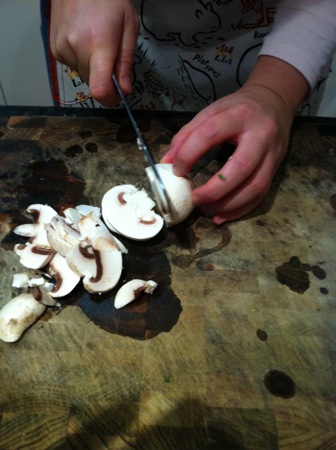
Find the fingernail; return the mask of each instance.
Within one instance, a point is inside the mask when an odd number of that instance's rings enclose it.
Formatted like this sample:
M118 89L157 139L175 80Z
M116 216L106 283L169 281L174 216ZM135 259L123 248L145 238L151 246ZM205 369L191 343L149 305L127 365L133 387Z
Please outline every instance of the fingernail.
M170 163L172 162L172 158L170 156L170 152L168 151L167 153L163 155L164 156L160 159L160 163Z
M184 176L185 174L185 173L181 167L181 166L174 164L173 167L173 173L177 176Z
M214 215L212 219L215 224L217 225L221 225L225 223L226 221L227 220L223 217L218 215Z

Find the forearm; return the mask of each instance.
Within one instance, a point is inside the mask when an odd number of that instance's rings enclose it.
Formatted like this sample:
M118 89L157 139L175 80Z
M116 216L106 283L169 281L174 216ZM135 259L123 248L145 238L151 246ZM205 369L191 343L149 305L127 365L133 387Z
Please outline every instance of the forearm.
M307 80L311 89L315 86L321 74L322 70L330 60L333 53L336 49L336 0L282 0L278 9L271 32L265 39L260 54L275 57L287 62L301 72Z

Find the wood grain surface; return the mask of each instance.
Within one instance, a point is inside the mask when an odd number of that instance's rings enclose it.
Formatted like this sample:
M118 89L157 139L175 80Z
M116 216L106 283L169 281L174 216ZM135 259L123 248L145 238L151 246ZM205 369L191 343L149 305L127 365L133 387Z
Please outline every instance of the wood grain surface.
M227 449L336 450L336 269L336 122L331 120L301 120L295 124L288 156L282 165L265 200L251 215L237 222L216 226L196 210L182 225L163 231L151 242L134 242L121 238L129 251L124 263L123 281L137 276L157 279L160 287L152 294L117 312L113 306L114 291L102 296L90 296L80 287L69 297L61 300L62 307L51 308L15 343L0 342L0 449L93 449L175 449ZM144 171L145 163L127 119L118 111L52 115L49 110L28 111L2 108L0 120L0 272L0 307L18 293L11 285L13 274L22 269L12 247L20 239L12 232L16 225L31 221L24 211L32 203L46 203L58 210L68 206L85 203L99 206L104 192L118 183L141 183L149 190ZM144 114L138 117L139 125L157 160L165 152L173 135L188 119L182 115ZM224 146L211 152L192 170L195 183L201 183L217 170L231 154L232 148Z

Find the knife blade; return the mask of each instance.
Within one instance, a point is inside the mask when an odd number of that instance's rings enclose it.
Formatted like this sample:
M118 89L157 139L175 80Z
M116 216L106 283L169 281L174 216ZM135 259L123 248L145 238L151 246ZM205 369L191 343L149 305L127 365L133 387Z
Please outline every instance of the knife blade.
M174 218L174 209L166 188L158 171L156 165L154 158L146 143L129 106L125 96L122 91L115 75L116 74L112 74L112 79L114 83L119 96L124 107L127 113L137 137L137 143L138 149L143 152L146 160L152 170L157 182L158 188L159 186L159 191L157 191L156 186L152 186L159 208L163 213L165 215L171 216L171 218L168 217L168 222Z

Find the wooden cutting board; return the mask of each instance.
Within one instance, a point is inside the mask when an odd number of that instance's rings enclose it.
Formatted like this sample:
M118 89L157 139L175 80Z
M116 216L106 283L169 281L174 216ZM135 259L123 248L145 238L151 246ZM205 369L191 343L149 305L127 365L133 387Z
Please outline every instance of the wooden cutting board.
M336 275L336 250L335 235L336 211L336 121L327 119L298 119L295 125L289 153L263 203L248 218L218 227L196 210L184 224L161 232L153 241L133 242L121 237L129 252L124 258L123 281L135 277L157 279L158 290L118 312L113 306L114 292L100 296L90 296L80 287L56 308L50 308L15 344L0 342L0 449L258 449L286 449L305 450L336 448ZM104 193L115 184L140 182L149 190L144 172L145 162L135 143L135 136L125 115L117 111L96 112L44 109L0 108L0 238L0 307L18 293L11 285L13 274L21 269L12 247L20 239L12 231L18 224L30 222L24 210L32 203L45 203L57 209L85 203L99 206ZM157 160L165 152L174 133L189 119L189 115L144 113L137 120ZM230 146L212 150L194 169L192 174L197 183L203 182L222 165L232 152Z

